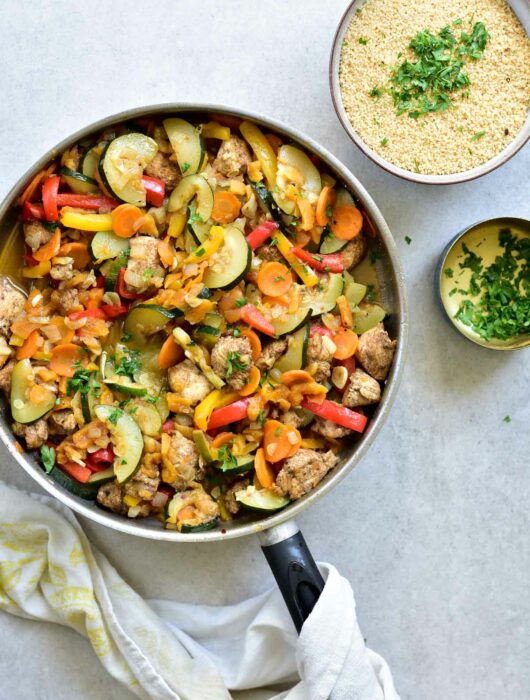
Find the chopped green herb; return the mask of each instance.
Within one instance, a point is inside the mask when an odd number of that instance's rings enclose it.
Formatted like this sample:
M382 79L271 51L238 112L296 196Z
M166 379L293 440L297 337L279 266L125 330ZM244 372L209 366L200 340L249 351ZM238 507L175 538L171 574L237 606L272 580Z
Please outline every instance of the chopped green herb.
M274 432L275 437L280 437L281 433L281 429L278 427L277 427Z
M368 94L369 94L369 96L378 98L382 96L383 92L384 91L380 88L376 86L375 86L373 87L372 87Z
M270 245L277 245L278 241L278 239L277 238L273 238L272 240L271 238Z
M114 408L110 413L108 417L109 422L113 424L113 425L117 425L118 420L123 412L119 408Z
M121 338L121 342L127 342L131 340L132 338L132 334L128 333L124 333Z
M226 471L233 467L237 466L237 460L229 446L225 444L218 449L218 461L221 462L220 467L221 471Z
M75 371L73 376L67 380L66 386L67 394L71 395L78 391L81 395L85 395L89 393L90 389L89 385L91 377L95 377L96 372L87 370L81 364L78 360L74 365ZM101 384L94 379L92 380L92 387L95 397L99 396Z
M203 219L202 218L198 213L195 212L190 215L188 222L189 224L198 223L204 223Z
M457 26L462 24L462 19L460 18L457 19L452 22L453 26Z
M315 261L320 262L322 262L323 259L321 255L313 254L312 257Z
M181 169L182 173L184 173L191 167L189 163L188 162L184 162L182 165Z
M41 459L44 469L46 473L50 473L55 465L56 457L56 452L54 448L46 445L42 445L40 449L40 453Z
M237 299L235 303L236 308L240 308L246 305L247 303L247 299L244 297Z
M507 423L511 422L511 417L508 415L506 415L503 419L504 422Z
M358 43L362 45L367 45L368 41L368 39L361 37L360 38L359 36Z
M330 218L332 217L333 211L332 206L328 204L325 211L327 217Z
M453 278L454 274L454 272L452 268L446 268L445 270L444 268L444 273L447 278Z
M257 417L257 422L262 426L263 426L267 419L266 414L264 410L260 410Z
M413 161L415 172L419 173L420 171L420 166L419 161L415 158L414 157Z
M201 247L201 248L198 249L194 251L194 254L199 257L202 257L205 253L205 249Z
M373 284L368 284L370 285L367 285L366 297L367 301L372 302L375 300L375 288Z
M380 144L382 146L386 146L388 143L388 139L387 137L383 137L385 138L381 139Z
M235 326L233 330L233 336L237 338L238 337L240 337L241 333L241 329L239 326Z
M148 396L144 396L143 399L144 401L150 404L154 404L158 402L159 398L158 396L154 396L146 395Z
M125 376L131 379L134 379L134 373L141 369L142 365L140 358L140 351L128 348L124 348L124 353L119 356L119 359L116 355L112 355L110 359L114 364L114 371L116 375Z
M147 267L142 274L142 279L144 282L149 280L153 275L154 271L151 267Z
M405 237L405 243L406 241L407 245L410 245L412 241L412 240L407 234Z
M480 132L476 132L471 138L471 141L476 141L480 139L484 136L486 132L484 131L478 131Z
M243 371L248 368L248 364L242 361L239 353L232 351L228 353L227 361L227 365L226 376L228 378L236 371Z
M369 259L372 264L375 264L378 260L382 258L382 252L377 248L373 248L370 252Z
M274 282L280 282L285 280L286 279L285 276L281 275L277 275L279 276L274 277Z
M55 232L58 226L58 222L54 222L42 221L41 223L48 231Z

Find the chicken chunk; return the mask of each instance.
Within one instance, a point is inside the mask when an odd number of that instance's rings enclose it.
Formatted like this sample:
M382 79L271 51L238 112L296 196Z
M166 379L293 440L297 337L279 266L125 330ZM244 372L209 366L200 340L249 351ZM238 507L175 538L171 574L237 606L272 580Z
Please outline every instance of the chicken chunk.
M253 364L251 347L248 338L244 336L236 338L232 336L222 336L217 342L214 347L211 354L211 362L214 372L219 376L226 379L227 383L236 390L240 390L247 384L251 368Z
M15 422L12 427L14 434L24 439L26 444L27 449L31 450L39 448L45 443L48 438L48 427L46 422L44 419L40 419L35 422L30 424L23 424Z
M343 258L345 270L357 266L366 255L367 247L367 243L365 235L361 233L350 241L342 250L341 253Z
M158 253L158 243L156 238L144 235L140 235L130 239L130 253L127 267L124 278L127 286L136 292L143 292L151 288L159 288L162 286L165 273L164 269L161 265Z
M293 410L289 410L284 413L280 413L278 419L279 421L296 429L300 428L304 422L304 419Z
M171 390L179 394L182 399L190 402L190 406L194 406L201 401L213 390L213 386L196 365L188 359L168 369L168 379Z
M348 386L343 397L343 404L348 407L362 406L377 403L381 397L381 388L378 382L360 368L356 368L354 372L350 375Z
M216 157L212 165L219 172L226 177L235 177L245 173L249 164L252 159L247 145L244 140L237 136L233 135L227 140L222 142Z
M64 281L71 280L74 276L73 259L68 257L68 261L60 264L55 264L51 267L50 274L53 280L60 281Z
M244 490L248 487L250 483L249 479L244 479L234 483L224 494L224 502L227 509L230 513L235 515L239 512L240 506L239 502L235 498L235 493L239 491Z
M103 507L119 514L126 514L128 510L128 506L123 501L123 488L115 482L108 482L99 486L96 499L99 504Z
M327 381L331 373L331 362L333 358L333 351L328 347L326 337L318 333L314 333L309 340L307 353L308 365L308 370L312 372L315 380L320 383Z
M154 495L157 491L160 483L160 471L158 465L152 460L145 461L145 457L138 472L124 485L124 494L147 501L151 501Z
M16 362L15 360L11 360L5 365L0 370L0 389L6 393L6 395L9 395L11 390L11 378L14 366L15 366Z
M328 471L336 465L338 459L332 451L324 453L309 449L299 449L295 455L286 460L281 470L277 476L273 491L279 495L286 495L294 501L313 489L322 479Z
M174 163L169 159L168 155L164 154L159 151L152 160L146 167L144 172L148 176L160 179L165 183L167 189L170 190L174 189L180 178L180 174L178 169Z
M337 424L329 420L316 417L314 422L312 423L311 428L316 433L321 435L326 438L337 439L345 437L351 434L352 430Z
M53 235L51 231L46 228L40 221L31 221L24 224L23 228L25 241L30 248L34 252L49 241Z
M363 368L375 379L382 381L386 379L393 359L397 342L391 340L382 323L360 335L356 356Z
M183 525L190 527L195 527L203 525L216 519L219 515L219 507L214 499L200 487L191 489L175 494L172 500L175 516L175 523L178 530L181 530Z
M65 410L55 411L48 417L48 425L50 434L57 435L69 435L77 429L77 424L72 410L66 409Z
M68 289L66 290L56 290L52 291L50 299L51 302L57 311L63 316L82 308L79 301L79 298L77 289Z
M266 261L284 262L284 258L279 251L276 245L265 244L256 249L255 253L261 260Z
M261 372L269 371L280 357L284 354L287 349L287 341L284 339L280 339L268 343L263 349L261 354L256 363L256 365Z
M19 314L23 311L26 298L22 291L15 287L11 282L8 277L0 274L0 335L4 337L8 336L11 324Z
M173 486L177 491L185 489L190 482L199 480L202 476L202 469L199 462L199 452L194 442L185 437L177 430L171 437L168 452L163 457L162 477L163 481Z

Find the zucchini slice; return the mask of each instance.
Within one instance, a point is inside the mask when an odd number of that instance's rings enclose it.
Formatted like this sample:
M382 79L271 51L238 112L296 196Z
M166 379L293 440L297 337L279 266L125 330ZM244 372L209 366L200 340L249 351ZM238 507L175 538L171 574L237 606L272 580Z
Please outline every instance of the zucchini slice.
M153 437L159 436L162 429L162 418L160 413L155 406L139 399L139 400L127 405L125 410L133 416L141 431L145 435Z
M94 180L97 172L102 153L108 142L102 142L94 146L87 151L83 157L80 165L82 174L87 177Z
M114 480L115 477L113 468L109 466L109 468L92 474L86 483L90 485L99 487L102 484Z
M338 252L345 248L349 241L339 239L328 229L326 234L324 236L320 246L319 251L322 254L329 254Z
M236 456L236 464L221 469L221 462L215 462L214 465L220 471L228 476L233 476L248 473L254 466L254 455Z
M115 456L113 467L115 477L120 484L129 480L139 468L144 446L143 439L140 429L134 419L122 410L111 405L96 405L95 410L97 418L105 423L112 437Z
M91 194L98 191L98 186L95 180L81 173L62 166L60 170L61 177L74 193L79 194Z
M88 392L84 393L78 392L80 397L80 403L83 416L86 423L89 423L95 417L94 408L96 401L96 389L97 381L94 372L90 377L88 383Z
M191 235L197 244L203 243L208 235L212 225L215 225L209 221L204 222L201 217L197 215L195 203L193 200L189 203L188 210L188 230Z
M278 167L277 182L281 189L282 178L283 165L295 169L300 172L304 180L302 187L302 191L306 191L318 196L322 188L321 177L319 171L309 158L303 151L296 147L291 145L283 145L279 147L278 156Z
M111 231L100 231L95 234L91 241L89 246L91 255L95 262L98 263L105 260L117 258L122 253L126 250L129 250L130 244L128 239L121 238Z
M158 150L158 145L154 140L144 134L138 133L127 133L109 142L102 155L99 164L99 173L110 192L120 200L141 207L146 205L146 194L142 179L144 167L154 158Z
M289 337L287 350L273 366L281 372L300 369L307 364L307 352L310 334L310 325L304 322L304 325L291 335Z
M359 305L358 309L353 311L353 324L352 329L356 334L361 334L376 326L378 323L382 322L386 315L385 311L380 305L367 303Z
M194 430L192 436L200 455L206 463L214 463L214 458L210 450L210 445L203 431L198 429Z
M304 288L303 293L302 307L311 307L312 311L312 316L316 316L332 311L336 305L337 298L342 294L344 283L342 274L338 273L331 273L323 290L319 290L315 287L311 288Z
M105 275L104 288L107 292L116 290L116 286L119 275L121 269L127 267L129 252L129 248L127 247L115 258L113 262L109 264L109 268ZM102 233L108 233L107 231Z
M186 502L185 494L176 492L165 508L166 522L177 524L179 511L182 509ZM181 532L186 533L206 531L216 527L218 523L218 518L214 516L214 518L205 522L199 522L193 525L185 522L180 522L177 528Z
M303 306L298 309L297 311L285 318L270 319L273 325L277 336L282 336L296 331L306 324L311 316L315 315L309 307Z
M235 493L235 499L246 508L252 510L261 512L278 510L288 505L290 501L287 497L277 495L269 490L259 490L251 485L245 489Z
M204 142L198 129L184 119L178 118L164 119L163 124L172 147L180 167L182 174L186 173L192 175L198 172L201 168L206 155Z
M106 350L101 354L100 365L100 372L103 380L107 387L113 391L129 396L141 397L146 395L147 389L140 384L135 382L128 377L123 375L117 375L114 371L112 365L108 360Z
M207 180L201 175L196 174L183 177L172 192L168 202L168 211L171 212L182 210L195 198L195 212L196 216L200 217L202 223L207 222L210 218L213 210L214 198L213 190Z
M357 307L365 296L367 290L367 286L356 282L353 277L348 271L343 272L344 278L344 294L349 303L352 308Z
M145 303L136 305L129 313L125 320L123 329L125 334L130 334L132 338L140 342L147 337L155 334L163 329L169 322L178 317L184 314L179 308L167 309L158 305Z
M229 225L225 227L224 244L212 257L210 266L206 269L203 279L204 284L209 288L216 289L228 290L236 286L243 279L250 269L252 260L252 251L242 231L237 226Z
M186 534L197 532L202 532L214 529L218 526L218 518L214 518L214 519L207 522L195 525L182 524L180 532Z
M74 495L86 500L95 500L97 495L98 487L103 481L96 483L90 481L93 476L97 476L93 473L88 482L84 483L80 483L61 470L59 466L54 466L49 475L54 481ZM98 475L104 473L98 471ZM110 477L114 479L114 474Z
M11 379L11 386L10 403L13 419L17 422L25 424L34 422L50 411L54 407L56 400L56 394L46 389L42 399L39 403L33 403L29 398L29 393L31 388L34 384L34 376L30 359L24 359L17 362L13 369Z
M345 188L340 188L337 192L336 198L335 200L334 207L345 206L345 205L350 206L356 206L355 200L349 191Z

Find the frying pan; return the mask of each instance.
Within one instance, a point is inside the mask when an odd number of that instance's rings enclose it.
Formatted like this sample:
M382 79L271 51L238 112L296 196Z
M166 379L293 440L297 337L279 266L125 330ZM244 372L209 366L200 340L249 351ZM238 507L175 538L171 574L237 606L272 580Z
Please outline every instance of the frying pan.
M17 451L10 427L9 409L4 403L0 417L0 437L13 459L45 490L78 513L100 524L125 533L151 539L190 543L229 539L258 533L263 551L270 565L298 632L325 585L301 533L293 518L336 487L361 459L375 438L388 414L395 397L402 372L407 332L407 311L404 280L395 244L388 227L375 203L357 179L333 156L310 138L274 120L245 111L205 104L173 103L133 109L105 118L82 129L64 140L39 159L25 174L11 190L0 207L1 246L5 243L6 233L16 225L17 213L12 206L27 182L50 161L77 142L120 123L157 115L176 114L193 119L194 115L206 112L250 119L262 126L298 143L308 152L319 158L339 180L343 181L354 194L377 230L380 240L382 256L376 266L383 304L388 314L385 324L390 335L398 341L396 354L380 403L375 410L364 434L340 456L339 464L309 493L280 511L268 516L252 513L225 524L223 529L185 534L162 528L158 519L130 520L101 509L96 505L70 493L54 482L42 469L33 455Z

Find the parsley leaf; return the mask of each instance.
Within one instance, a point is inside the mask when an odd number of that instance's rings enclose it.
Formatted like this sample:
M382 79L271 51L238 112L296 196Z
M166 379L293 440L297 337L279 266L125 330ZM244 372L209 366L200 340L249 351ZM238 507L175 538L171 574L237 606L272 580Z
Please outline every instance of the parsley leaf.
M114 408L110 413L108 417L109 422L113 424L113 425L117 425L118 420L123 412L119 408Z
M257 421L262 427L266 421L267 418L264 410L260 410L257 417Z
M236 371L243 371L247 369L248 365L247 363L242 361L239 353L232 351L228 353L227 362L227 366L226 377L229 378Z
M181 167L181 172L184 173L191 167L189 163L188 162L184 162Z
M235 303L236 308L240 308L246 305L247 303L247 299L244 297L237 299Z
M376 248L375 248L370 251L369 259L372 264L375 264L378 260L382 258L382 254L380 250Z
M471 141L476 141L482 138L486 133L485 131L481 131L477 132L471 137Z
M51 447L51 448L46 445L42 445L40 449L40 453L41 459L44 469L47 474L51 472L55 464L56 458L56 453L55 448Z
M506 415L503 419L504 422L507 423L511 422L511 417L508 415Z
M362 45L367 45L368 41L368 39L361 37L360 38L359 36L358 43Z
M111 361L115 362L114 371L116 375L125 376L133 380L134 378L134 373L141 369L142 365L140 359L140 351L126 348L124 353L120 356L118 362L116 355L111 356Z
M448 278L453 278L454 274L454 270L451 268L446 268L444 271L445 276Z
M218 459L221 463L220 468L221 471L226 471L232 468L237 466L237 460L233 453L228 445L224 445L219 448L217 453Z
M412 241L412 240L407 234L405 237L405 243L406 241L407 245L410 245Z
M367 301L372 302L375 300L375 288L373 284L368 284L370 285L367 285L366 297Z

